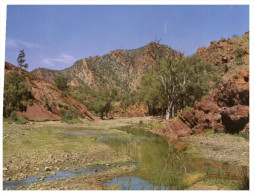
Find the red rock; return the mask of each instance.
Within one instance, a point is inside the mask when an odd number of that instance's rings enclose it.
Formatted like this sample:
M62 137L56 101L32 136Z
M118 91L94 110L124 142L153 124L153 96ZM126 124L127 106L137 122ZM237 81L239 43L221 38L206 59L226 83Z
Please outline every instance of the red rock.
M191 110L183 112L179 114L179 120L172 119L168 121L165 127L162 131L157 131L157 134L164 136L166 136L168 140L173 140L193 134L197 134L204 133L204 129L212 129L216 132L224 132L235 133L244 132L249 133L249 71L245 70L241 71L228 81L223 83L213 94L203 98L194 106Z
M183 121L175 119L171 119L166 125L166 127L160 130L156 129L152 130L152 132L159 135L164 136L169 140L175 140L180 137L186 137L191 135L192 133L192 131Z
M91 114L85 105L84 105L75 99L69 96L64 94L63 92L52 85L41 79L36 78L33 74L22 70L7 62L5 64L5 73L8 73L16 71L25 76L25 83L27 84L28 88L32 93L34 97L34 103L32 106L28 106L26 112L18 112L18 116L25 116L29 119L37 119L60 120L62 115L60 109L63 107L68 110L75 110L80 117L93 119L95 120L99 120L99 118Z
M239 131L241 131L249 121L249 106L239 105L231 107L228 108L226 107L219 109L222 117L222 124L226 127L226 131L232 133L239 133Z

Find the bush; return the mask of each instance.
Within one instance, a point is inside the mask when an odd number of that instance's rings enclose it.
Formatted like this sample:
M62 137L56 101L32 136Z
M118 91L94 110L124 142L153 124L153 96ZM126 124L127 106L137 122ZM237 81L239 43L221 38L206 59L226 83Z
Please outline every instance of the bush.
M13 111L10 116L11 117L9 117L11 121L15 122L18 121L19 118L18 117L17 113L14 111Z
M69 124L81 123L83 122L79 119L78 118L77 114L72 111L68 110L63 111L62 109L63 115L61 119L62 122L65 122Z
M21 117L19 118L18 119L17 124L27 124L28 122L28 121L25 117Z

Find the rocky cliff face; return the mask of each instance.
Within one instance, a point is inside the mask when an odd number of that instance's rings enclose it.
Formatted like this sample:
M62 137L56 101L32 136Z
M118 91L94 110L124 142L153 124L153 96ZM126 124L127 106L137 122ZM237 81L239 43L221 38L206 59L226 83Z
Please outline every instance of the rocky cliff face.
M32 72L37 77L43 79L52 84L54 84L54 77L59 75L63 75L68 76L69 84L73 86L82 86L86 85L94 89L99 89L115 87L127 91L134 90L140 82L141 78L144 74L148 73L151 68L154 61L149 54L152 46L156 46L160 49L162 54L163 54L165 48L160 45L153 42L141 48L130 50L118 50L112 51L107 54L103 56L97 56L79 60L80 61L75 62L73 66L64 70L57 71L45 69L37 69ZM166 48L167 51L172 49Z
M35 99L33 105L28 107L26 112L18 113L21 116L25 116L31 119L39 119L60 120L62 114L60 110L62 109L75 110L82 118L99 119L92 115L88 110L85 105L81 104L80 102L69 96L64 94L64 93L50 84L43 80L39 79L35 77L30 73L24 71L7 62L5 64L5 75L14 71L17 71L25 76L25 81L29 89L32 93Z

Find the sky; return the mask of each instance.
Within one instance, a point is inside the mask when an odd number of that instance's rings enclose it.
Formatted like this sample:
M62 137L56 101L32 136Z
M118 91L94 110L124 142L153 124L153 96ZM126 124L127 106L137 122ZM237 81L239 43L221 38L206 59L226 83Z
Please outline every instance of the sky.
M16 65L19 50L24 49L26 54L26 61L29 65L28 72L37 68L46 68L60 70L72 66L74 62L80 59L98 55L101 56L106 54L111 51L118 49L135 49L144 46L153 41L160 40L160 43L165 44L174 49L182 52L188 56L194 54L199 47L206 47L210 45L210 41L220 40L222 37L229 38L235 35L242 35L249 30L249 5L164 5L160 6L150 5L124 5L120 6L112 5L79 5L75 6L67 5L8 5L7 10L6 53L6 61Z

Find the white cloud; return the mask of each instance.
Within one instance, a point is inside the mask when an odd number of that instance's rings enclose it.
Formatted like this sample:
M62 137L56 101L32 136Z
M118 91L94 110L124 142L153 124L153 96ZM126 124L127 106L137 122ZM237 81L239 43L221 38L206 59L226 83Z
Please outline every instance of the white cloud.
M29 48L41 48L41 46L37 44L21 40L16 39L12 39L8 38L6 40L6 47L11 48L20 48L24 47Z
M72 56L67 54L62 54L54 58L46 58L42 60L42 63L47 65L54 66L54 63L58 62L59 63L69 64L74 62L75 60L76 59Z

